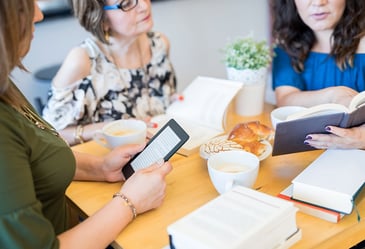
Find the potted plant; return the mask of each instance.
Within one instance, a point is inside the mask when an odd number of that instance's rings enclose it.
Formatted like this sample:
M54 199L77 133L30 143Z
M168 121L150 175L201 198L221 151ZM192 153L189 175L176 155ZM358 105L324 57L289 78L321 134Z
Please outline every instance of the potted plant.
M236 112L241 115L248 116L258 115L262 112L264 104L265 89L267 74L267 69L270 64L272 59L270 47L267 45L266 41L256 41L251 37L237 38L232 42L228 43L223 50L225 55L224 62L226 66L228 80L239 81L243 83L243 87L237 95L236 98Z
M224 49L225 56L224 61L227 69L228 77L239 78L235 80L241 81L239 75L248 73L243 71L265 71L271 62L271 56L270 49L266 42L267 41L256 41L251 37L246 37L244 38L239 38L230 43L228 43Z

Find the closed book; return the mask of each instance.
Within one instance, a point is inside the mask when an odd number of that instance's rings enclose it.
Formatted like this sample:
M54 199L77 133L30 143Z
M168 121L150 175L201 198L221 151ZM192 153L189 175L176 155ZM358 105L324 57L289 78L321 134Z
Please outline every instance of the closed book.
M172 118L176 120L190 136L189 140L179 149L178 153L186 156L199 151L199 146L216 136L225 133L226 113L227 109L233 99L243 85L239 82L216 78L199 76L192 81L182 92L183 100L173 102L167 109L165 114L159 115L152 118L151 122L159 124L157 129L148 129L152 134L156 133L166 122Z
M318 218L334 223L338 223L344 216L344 214L328 209L300 201L292 199L292 197L293 185L291 184L285 189L280 193L279 192L278 197L288 201L293 202L295 206L299 209L299 211Z
M297 208L291 203L280 199L245 187L238 186L216 198L189 214L180 219L168 226L167 230L170 238L170 248L179 249L231 249L248 248L252 249L273 248L285 248L289 244L291 245L297 242L301 237L301 233L296 224L296 216Z
M325 151L305 169L296 177L292 180L293 186L293 199L298 200L329 209L345 214L349 214L352 212L354 205L354 200L361 189L365 181L365 169L364 165L365 159L365 151L361 150L333 150L335 149Z

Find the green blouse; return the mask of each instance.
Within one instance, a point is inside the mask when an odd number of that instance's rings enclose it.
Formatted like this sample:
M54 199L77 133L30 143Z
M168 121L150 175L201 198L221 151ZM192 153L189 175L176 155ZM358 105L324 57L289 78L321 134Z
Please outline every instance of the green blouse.
M65 191L74 176L76 163L72 151L62 138L56 136L49 131L40 129L21 114L2 102L0 102L0 206L0 248L59 248L59 242L56 236L68 228Z

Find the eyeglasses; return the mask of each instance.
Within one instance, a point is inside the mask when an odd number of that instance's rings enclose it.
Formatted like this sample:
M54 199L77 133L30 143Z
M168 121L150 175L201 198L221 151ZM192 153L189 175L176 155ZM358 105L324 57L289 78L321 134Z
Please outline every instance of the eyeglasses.
M111 5L106 5L102 8L105 10L112 10L121 9L121 10L126 12L131 10L137 6L138 2L138 0L122 0L119 4Z

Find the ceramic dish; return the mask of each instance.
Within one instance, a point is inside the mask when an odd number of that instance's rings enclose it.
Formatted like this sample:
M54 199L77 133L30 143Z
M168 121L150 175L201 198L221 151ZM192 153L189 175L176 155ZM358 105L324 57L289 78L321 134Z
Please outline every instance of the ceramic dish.
M243 150L241 146L233 141L227 140L228 135L223 135L214 138L205 143L200 146L200 156L204 159L208 159L210 155L215 154L221 151L238 150ZM268 141L264 140L260 142L266 146L265 150L262 154L258 156L259 160L261 161L267 158L272 152L272 147L271 145Z

